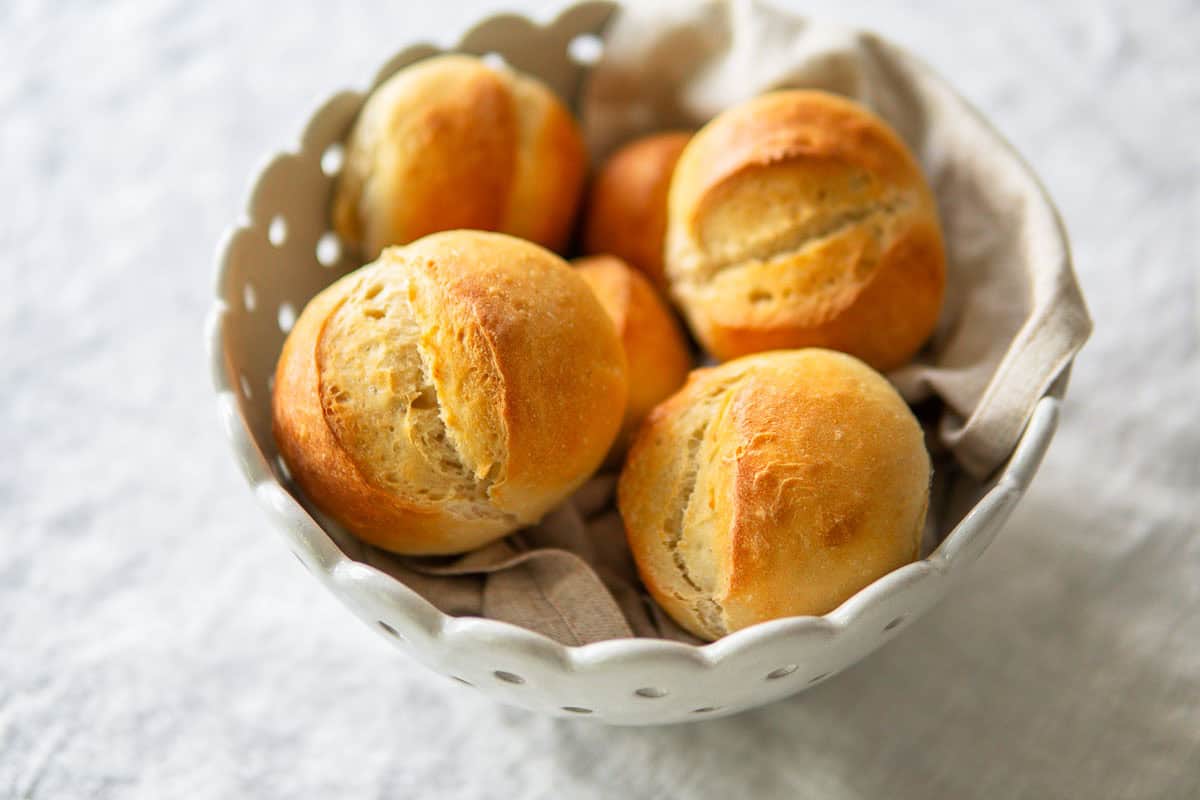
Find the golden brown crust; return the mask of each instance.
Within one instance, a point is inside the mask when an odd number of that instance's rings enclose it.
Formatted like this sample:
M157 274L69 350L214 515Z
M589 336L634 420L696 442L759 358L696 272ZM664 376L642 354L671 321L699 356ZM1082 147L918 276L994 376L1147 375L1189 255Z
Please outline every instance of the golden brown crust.
M771 352L737 359L714 369L696 370L683 389L654 410L637 436L619 481L619 506L642 579L659 604L686 629L708 640L770 618L826 614L876 578L917 558L928 497L930 463L919 424L897 393L883 378L857 359L825 349Z
M680 157L671 185L665 264L673 295L682 307L694 332L708 350L722 360L767 349L822 346L854 354L878 369L896 368L911 357L936 326L945 280L944 250L934 199L912 154L888 126L855 102L816 91L784 91L764 95L725 112L694 136Z
M633 435L651 409L674 392L683 384L692 365L692 358L684 334L675 318L647 279L620 259L613 256L592 256L574 261L578 272L590 286L613 321L622 343L628 367L629 393L622 430L610 454L609 463L618 464Z
M691 136L689 132L667 132L647 136L634 140L613 154L598 171L589 194L585 219L583 246L588 254L611 254L621 258L647 275L658 289L665 292L667 285L663 269L663 252L667 223L667 197L675 164Z
M558 252L564 251L570 238L586 175L587 155L581 132L573 116L547 88L532 78L513 75L512 88L520 114L523 132L515 179L509 199L505 221L500 230L541 244Z
M278 365L273 402L276 440L298 484L316 505L365 540L402 554L463 552L533 522L593 473L613 441L621 420L626 387L624 358L613 325L585 282L551 252L512 236L457 230L428 237L407 247L387 249L381 259L334 284L309 303L287 340Z
M470 56L449 55L427 59L404 69L377 87L366 101L348 141L344 167L336 189L333 207L334 226L340 237L370 261L386 246L407 243L433 232L464 228L505 231L557 249L566 245L585 174L586 156L580 133L568 111L548 88L531 78L505 70L496 70Z

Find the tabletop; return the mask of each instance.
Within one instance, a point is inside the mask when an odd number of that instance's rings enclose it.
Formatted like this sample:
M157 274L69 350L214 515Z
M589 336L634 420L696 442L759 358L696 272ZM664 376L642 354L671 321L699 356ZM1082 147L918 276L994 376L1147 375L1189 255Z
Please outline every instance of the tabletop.
M1193 0L1073 2L803 2L802 11L875 29L922 55L995 123L1037 170L1063 213L1097 330L1076 365L1060 431L1032 488L1003 533L947 601L879 652L809 693L731 718L669 728L617 729L503 708L407 660L354 619L290 557L255 505L218 430L200 334L212 284L211 257L263 156L293 141L316 101L347 84L363 85L383 59L408 41L450 43L475 19L512 7L546 20L560 3L162 2L0 5L0 174L6 198L0 220L0 453L0 798L609 797L1195 797L1200 795L1200 378L1196 230L1200 222L1200 5Z

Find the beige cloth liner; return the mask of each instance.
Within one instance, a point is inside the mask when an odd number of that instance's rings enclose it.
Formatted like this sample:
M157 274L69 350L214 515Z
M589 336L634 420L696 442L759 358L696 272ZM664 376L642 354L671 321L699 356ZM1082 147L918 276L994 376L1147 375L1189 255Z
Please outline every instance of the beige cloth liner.
M1008 457L1036 403L1086 340L1091 324L1075 278L1057 214L1007 146L981 118L910 56L875 35L806 20L754 2L672 3L639 4L620 13L607 31L603 57L592 71L580 104L583 126L593 155L599 158L635 135L663 129L697 127L723 109L772 88L811 87L834 91L865 103L893 125L918 156L937 196L948 247L949 274L946 301L936 334L918 360L888 375L910 402L936 411L928 427L936 477L925 551L932 549L962 512L941 513L952 494L977 497L982 483ZM397 577L447 614L485 616L526 627L570 645L637 635L696 641L666 618L640 588L613 502L615 475L599 475L539 525L467 555L445 559L399 558L368 547L363 560Z

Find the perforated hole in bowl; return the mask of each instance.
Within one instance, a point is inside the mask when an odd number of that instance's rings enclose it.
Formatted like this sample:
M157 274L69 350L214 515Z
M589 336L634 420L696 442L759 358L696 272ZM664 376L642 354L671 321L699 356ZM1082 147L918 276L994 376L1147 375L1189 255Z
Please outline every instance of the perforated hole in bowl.
M830 672L823 672L811 678L808 682L810 684L814 684L823 680L829 676Z
M592 34L582 34L573 38L568 45L568 53L574 62L581 65L588 66L595 64L601 57L603 50L603 43L599 36Z
M884 633L894 630L905 622L905 616L899 616L887 623L883 629Z
M498 670L493 672L494 677L501 681L512 684L519 685L525 683L525 679L519 675L506 671Z
M496 52L489 52L480 57L482 62L492 69L497 70L503 70L508 68L508 63L504 56Z
M579 714L589 714L593 713L593 710L588 708L576 706L563 706L562 710L572 713Z
M316 249L316 256L319 263L328 268L336 265L341 256L341 242L337 235L331 231L322 235L318 241Z
M794 664L789 664L771 671L766 675L766 679L773 680L782 678L792 674L798 669L798 665Z
M344 162L344 149L341 143L335 142L327 147L323 153L320 161L322 172L326 175L330 177L336 176L341 170Z
M655 699L664 697L668 694L667 690L655 687L644 687L635 690L634 694L639 697L650 699Z
M287 236L287 224L285 219L280 215L276 215L271 220L268 227L268 240L274 247L280 247L286 242Z
M696 714L703 714L712 712L717 710L719 707L711 706L702 707L693 709L691 713Z
M281 331L286 334L290 332L296 321L296 314L294 306L288 302L284 302L279 306L278 313L278 323Z
M243 305L246 311L251 312L255 310L257 303L257 297L255 288L251 283L247 282L243 287L242 293Z
M387 623L379 619L377 622L378 627L390 636L402 641L404 638L397 630Z
M450 677L455 681L464 685L469 686L474 686L474 684L467 680L459 676L451 675Z

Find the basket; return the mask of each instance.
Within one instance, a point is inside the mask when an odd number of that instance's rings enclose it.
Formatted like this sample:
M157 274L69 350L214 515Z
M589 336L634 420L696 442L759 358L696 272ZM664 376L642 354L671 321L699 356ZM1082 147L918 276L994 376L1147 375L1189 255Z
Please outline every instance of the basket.
M215 300L206 330L220 421L256 497L297 558L362 621L404 653L449 678L447 690L480 691L502 702L557 716L590 718L621 725L676 723L727 715L800 692L845 669L899 633L933 606L990 544L1028 485L1055 430L1065 375L1039 402L1010 460L983 490L974 505L930 556L883 576L824 617L795 617L758 624L701 647L655 639L619 639L570 648L534 632L490 619L449 617L392 577L356 559L364 545L315 519L297 499L271 435L270 393L273 371L284 337L305 302L352 267L329 228L329 203L342 152L341 145L364 99L364 92L343 91L330 98L312 115L295 150L274 156L255 179L245 216L229 232L219 249ZM545 26L511 14L492 17L473 27L453 50L498 58L540 77L564 97L574 98L615 4L592 1L571 7ZM404 48L377 73L373 86L406 65L440 51L430 45ZM1014 168L1026 170L1014 154Z

